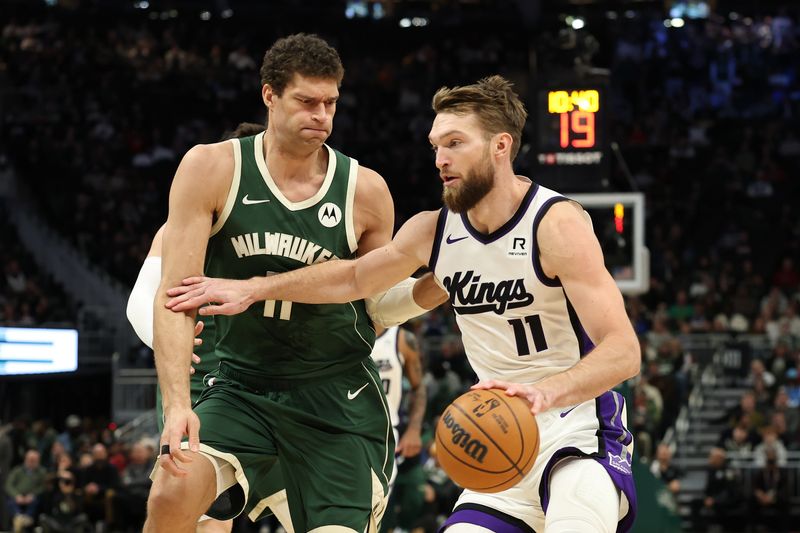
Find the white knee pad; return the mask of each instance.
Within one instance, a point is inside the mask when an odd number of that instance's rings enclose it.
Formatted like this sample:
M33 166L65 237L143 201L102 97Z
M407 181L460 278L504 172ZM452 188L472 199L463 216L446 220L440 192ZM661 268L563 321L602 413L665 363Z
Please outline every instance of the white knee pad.
M446 531L449 533L492 533L491 530L485 528L474 524L466 523L457 523L447 527Z
M620 499L619 491L602 465L590 458L568 458L558 464L550 478L550 499L545 518L545 533L614 533L619 519Z

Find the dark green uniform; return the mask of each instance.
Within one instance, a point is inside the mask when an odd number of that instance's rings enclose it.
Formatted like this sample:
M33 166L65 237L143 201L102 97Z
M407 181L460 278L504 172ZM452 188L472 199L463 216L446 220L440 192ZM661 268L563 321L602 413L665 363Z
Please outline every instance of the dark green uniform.
M253 520L259 518L267 493L261 486L276 458L280 456L295 531L309 531L325 525L336 525L363 531L382 516L395 447L389 414L376 368L370 356L375 334L362 301L343 304L312 305L283 301L259 302L237 316L217 316L215 352L221 363L194 408L201 421L201 448L232 463L248 501L243 506ZM354 257L357 245L353 225L353 200L358 163L328 147L329 168L319 192L305 201L292 202L285 198L271 179L263 157L263 134L232 141L237 166L225 210L214 225L208 246L205 271L207 276L241 279L288 271L331 259Z

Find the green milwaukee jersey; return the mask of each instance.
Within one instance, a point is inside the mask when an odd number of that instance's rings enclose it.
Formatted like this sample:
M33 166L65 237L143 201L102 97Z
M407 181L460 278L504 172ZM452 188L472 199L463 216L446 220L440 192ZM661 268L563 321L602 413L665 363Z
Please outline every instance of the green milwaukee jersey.
M321 187L311 198L298 202L289 201L278 188L268 171L263 152L263 133L256 136L230 140L235 158L234 178L223 212L213 226L206 256L206 276L239 279L285 272L332 259L354 257L357 246L353 222L353 205L358 165L356 161L326 146L329 159L327 172ZM216 353L221 362L242 373L263 377L269 380L303 381L340 373L370 355L375 335L363 301L340 304L311 305L287 301L267 301L254 304L243 313L232 316L216 316Z

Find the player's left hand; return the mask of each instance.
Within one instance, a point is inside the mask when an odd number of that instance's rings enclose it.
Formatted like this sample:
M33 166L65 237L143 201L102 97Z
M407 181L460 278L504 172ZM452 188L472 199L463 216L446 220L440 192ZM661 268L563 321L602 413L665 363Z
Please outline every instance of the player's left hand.
M406 458L414 457L420 453L422 446L421 436L419 431L407 430L401 437L396 447L395 453L401 455Z
M181 286L168 289L166 294L172 298L166 302L166 307L175 312L183 312L197 308L200 315L209 316L221 314L226 315L233 315L243 312L253 303L248 286L248 280L236 280L202 277L191 277L183 280Z
M531 405L531 412L535 415L548 410L553 407L553 399L544 391L538 388L534 385L528 385L497 380L488 380L479 382L471 387L472 390L481 389L503 389L508 396L516 396L527 400Z

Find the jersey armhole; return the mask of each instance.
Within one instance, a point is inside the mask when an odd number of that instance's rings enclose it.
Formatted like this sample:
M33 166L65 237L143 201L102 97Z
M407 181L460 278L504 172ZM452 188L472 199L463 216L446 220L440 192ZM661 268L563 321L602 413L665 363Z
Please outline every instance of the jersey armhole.
M438 216L435 235L428 264L429 269L435 274L435 268L438 260L439 252L446 222L448 210L446 207L442 207Z
M543 218L552 206L557 203L564 201L571 201L567 198L562 196L555 196L546 200L539 209L535 216L532 227L532 239L533 243L532 257L532 261L535 273L538 279L545 285L549 287L558 287L562 285L558 278L551 278L546 275L541 264L537 235L538 228Z
M355 253L358 247L357 239L355 234L354 221L354 200L358 176L359 165L357 160L350 158L350 164L348 181L345 204L345 225L347 241L351 254Z
M233 177L224 208L216 222L212 226L210 236L213 236L221 230L233 209L238 193L241 176L241 165L242 161L241 154L241 145L239 139L230 139L232 145L234 158L234 168Z

